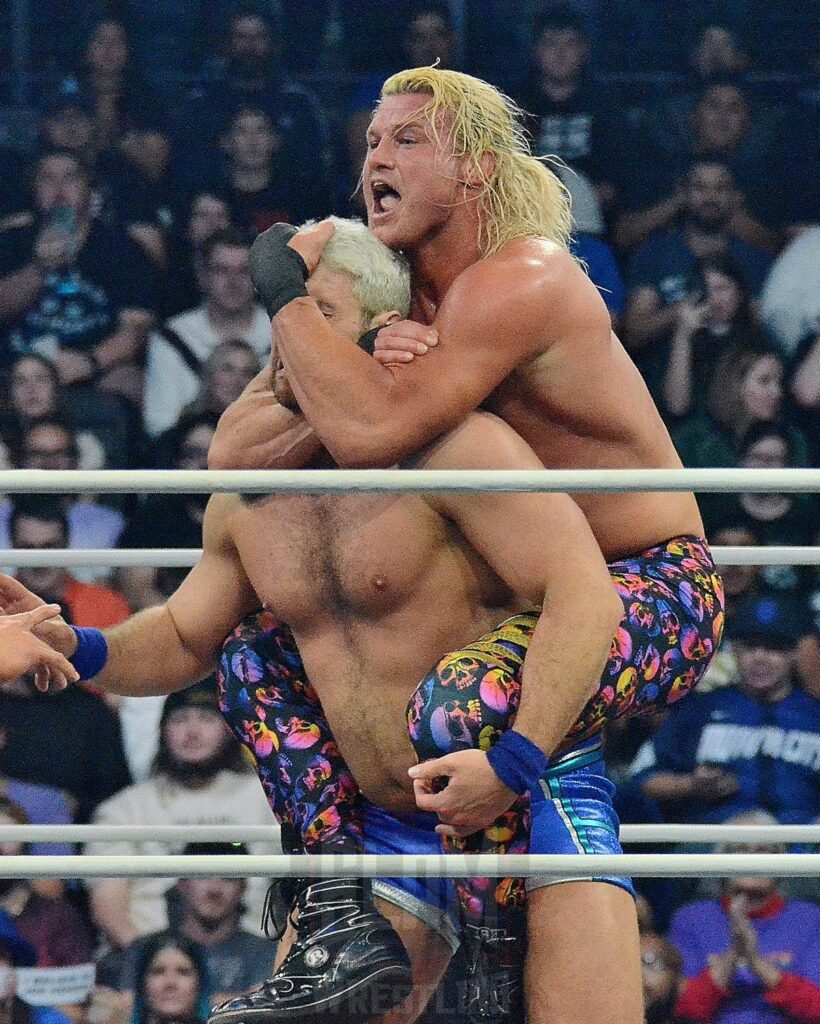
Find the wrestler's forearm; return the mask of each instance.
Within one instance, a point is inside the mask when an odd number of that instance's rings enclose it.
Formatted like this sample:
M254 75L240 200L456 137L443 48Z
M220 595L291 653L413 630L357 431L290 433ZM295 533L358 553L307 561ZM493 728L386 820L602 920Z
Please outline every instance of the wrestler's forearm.
M283 406L276 398L272 389L272 370L270 362L247 386L240 397L222 413L209 449L208 464L210 469L292 469L303 468L313 462L322 451L322 445L303 416Z
M368 462L372 454L375 439L384 431L386 409L392 411L390 397L395 381L393 373L332 329L311 298L297 298L281 309L274 321L277 337L277 347L297 402L305 417L336 462L348 466L359 463L358 453L367 451ZM389 466L407 452L390 450L385 442L382 463Z
M185 687L208 674L214 664L188 648L181 638L166 604L141 611L123 623L104 632L108 645L108 659L102 671L91 680L93 685L108 692L126 696L150 696L166 694Z
M560 744L577 720L586 704L596 691L609 654L611 643L622 614L622 606L610 583L611 594L601 593L600 598L547 602L530 641L524 663L520 705L514 727L547 754L551 754Z

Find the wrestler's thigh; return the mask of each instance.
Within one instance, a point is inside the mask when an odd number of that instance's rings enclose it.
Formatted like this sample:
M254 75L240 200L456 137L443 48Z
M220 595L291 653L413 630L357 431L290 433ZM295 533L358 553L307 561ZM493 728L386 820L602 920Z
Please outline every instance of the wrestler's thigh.
M413 970L414 990L404 1002L389 1012L376 1018L380 1024L410 1024L418 1018L434 993L446 970L452 955L450 945L424 923L406 911L385 900L376 897L376 904L380 913L390 921L402 940L408 953Z
M580 881L542 887L528 893L528 950L525 973L528 1024L642 1024L644 1018L638 930L634 900L628 892L614 885L598 882Z

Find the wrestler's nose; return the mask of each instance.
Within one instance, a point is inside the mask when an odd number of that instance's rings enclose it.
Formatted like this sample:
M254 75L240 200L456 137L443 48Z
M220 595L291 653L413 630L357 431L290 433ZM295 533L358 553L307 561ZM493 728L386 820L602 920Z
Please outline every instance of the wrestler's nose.
M366 166L372 169L385 167L392 168L395 164L390 138L385 137L380 140L378 144L369 150L366 160Z

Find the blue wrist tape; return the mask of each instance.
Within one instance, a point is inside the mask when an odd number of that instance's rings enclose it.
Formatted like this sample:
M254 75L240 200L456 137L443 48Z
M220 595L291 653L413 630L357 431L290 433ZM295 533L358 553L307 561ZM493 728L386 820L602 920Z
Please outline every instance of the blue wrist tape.
M493 770L499 779L512 790L519 795L533 788L549 766L548 756L521 733L514 731L506 731L487 753L487 758Z
M81 681L93 678L102 670L106 663L108 656L108 644L102 632L94 628L72 627L77 639L77 647L74 654L69 660L77 671Z

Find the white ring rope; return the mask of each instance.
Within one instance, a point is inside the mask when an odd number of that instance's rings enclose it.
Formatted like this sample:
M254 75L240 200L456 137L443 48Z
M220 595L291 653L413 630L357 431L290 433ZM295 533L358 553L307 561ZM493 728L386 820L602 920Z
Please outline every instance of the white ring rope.
M434 492L562 492L691 491L717 493L777 493L820 492L820 469L601 469L517 471L472 470L438 471L392 469L366 470L219 471L197 470L98 470L94 471L21 469L0 472L0 493L142 493L323 493Z
M7 567L34 567L67 568L106 567L115 568L146 567L185 568L193 566L201 555L201 549L189 548L164 549L158 548L146 549L19 549L2 550L0 559ZM820 565L820 547L804 546L735 546L716 546L711 549L716 562L720 565Z
M160 842L175 843L198 842L270 842L276 839L276 826L228 825L40 825L1 824L0 829L0 842L40 842L73 843L108 842ZM820 844L820 825L745 825L625 824L620 827L620 839L625 843L752 843L756 844L779 843Z
M181 877L496 877L547 875L558 878L623 875L637 877L721 877L747 875L779 877L811 877L820 875L820 854L794 853L767 854L590 854L579 858L578 854L546 855L508 854L464 855L159 855L133 856L59 855L48 856L12 855L4 857L2 873L4 878Z

